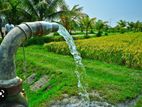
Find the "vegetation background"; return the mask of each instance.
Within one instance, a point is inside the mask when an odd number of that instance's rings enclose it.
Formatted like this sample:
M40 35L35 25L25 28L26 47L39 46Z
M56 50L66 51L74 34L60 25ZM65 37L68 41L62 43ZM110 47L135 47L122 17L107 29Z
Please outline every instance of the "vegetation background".
M40 21L40 20L52 22L56 22L62 24L70 33L74 39L78 50L83 58L83 62L85 66L87 75L88 91L90 93L93 91L98 92L102 99L96 96L90 95L91 100L99 100L106 101L114 105L121 103L130 102L134 99L136 103L136 107L142 107L142 94L141 96L142 83L142 22L138 21L134 22L130 22L123 20L118 21L116 26L113 27L109 25L108 21L104 21L96 18L97 17L92 18L86 13L83 12L83 7L76 5L70 8L64 0L0 0L0 16L3 21L2 26L3 28L8 19L12 21L15 26L23 22ZM59 100L63 99L63 94L68 94L70 97L78 94L77 83L76 77L74 76L74 72L75 67L74 63L67 46L63 38L56 33L48 35L44 35L44 37L38 37L35 35L29 40L24 43L25 47L25 51L26 59L23 57L24 52L23 52L21 47L16 54L17 75L24 80L34 73L36 74L35 82L44 75L48 75L49 79L48 83L42 88L36 92L30 91L30 85L24 82L23 86L26 92L30 107L45 107L50 105L53 100ZM26 61L26 66L24 65L25 59ZM24 69L24 66L26 68L26 72ZM137 100L135 99L140 98Z

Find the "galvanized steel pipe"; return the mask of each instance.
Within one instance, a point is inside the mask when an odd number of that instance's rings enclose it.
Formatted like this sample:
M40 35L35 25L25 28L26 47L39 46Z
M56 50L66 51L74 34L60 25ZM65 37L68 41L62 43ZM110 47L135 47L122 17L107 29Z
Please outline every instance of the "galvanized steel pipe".
M21 24L17 26L8 33L2 42L0 46L0 87L4 88L8 88L6 89L16 86L18 86L21 80L20 78L16 76L16 68L15 61L14 57L18 48L22 43L28 39L33 35L45 35L51 32L57 32L59 27L57 23L51 23L43 21L38 21L36 22L29 22Z

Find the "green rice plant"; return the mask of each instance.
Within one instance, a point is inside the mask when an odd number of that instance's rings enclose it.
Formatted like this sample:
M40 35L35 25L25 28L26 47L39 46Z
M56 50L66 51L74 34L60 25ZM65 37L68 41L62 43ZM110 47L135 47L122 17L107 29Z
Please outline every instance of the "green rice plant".
M130 33L128 34L121 34L104 37L94 38L87 39L81 40L76 40L75 42L77 46L78 51L80 52L82 57L94 59L107 62L109 63L113 63L123 65L125 65L129 67L142 68L142 33ZM66 54L69 55L70 53L68 47L65 42L53 42L45 44L44 45L44 46L48 51L62 54Z

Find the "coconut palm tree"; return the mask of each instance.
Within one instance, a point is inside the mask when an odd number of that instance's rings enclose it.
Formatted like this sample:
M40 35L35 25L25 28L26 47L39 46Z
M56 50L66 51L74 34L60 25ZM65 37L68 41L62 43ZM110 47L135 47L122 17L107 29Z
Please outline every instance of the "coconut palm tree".
M77 21L79 17L79 16L83 14L82 11L83 8L81 7L78 6L80 5L75 5L70 9L68 5L64 5L61 7L61 11L63 11L63 12L60 17L60 21L71 34L71 32L72 30L77 28L78 24L77 25Z
M88 33L89 29L90 28L94 25L95 25L96 18L91 18L86 14L85 14L81 16L79 20L79 24L81 28L81 29L85 29L85 37L88 37Z
M117 22L118 25L117 26L119 30L120 33L124 33L126 30L127 22L125 20L121 20Z
M142 22L138 21L136 21L134 25L134 28L136 32L142 32Z
M128 25L127 28L129 31L133 31L135 26L135 23L133 22L127 22Z
M1 10L0 13L2 13L6 15L4 16L10 17L13 22L13 23L17 24L22 22L23 21L27 21L44 20L50 20L50 21L56 18L59 18L59 15L63 12L59 10L58 10L61 6L61 5L65 4L65 1L63 0L0 0L1 4L2 3L1 5L3 5L0 9Z
M102 35L103 31L107 31L108 27L107 23L109 22L106 21L98 20L95 24L95 28L97 31L96 37L97 35L98 37Z
M1 2L0 14L2 14L8 19L12 20L12 23L17 24L21 23L23 20L24 18L25 22L27 17L27 20L31 19L29 15L29 18L28 16L25 12L21 7L22 7L22 0L0 0Z
M59 10L60 7L65 4L65 1L63 0L23 0L23 5L24 3L23 7L27 13L28 14L35 17L36 20L46 20L50 21L56 18L59 18L59 15L63 12Z

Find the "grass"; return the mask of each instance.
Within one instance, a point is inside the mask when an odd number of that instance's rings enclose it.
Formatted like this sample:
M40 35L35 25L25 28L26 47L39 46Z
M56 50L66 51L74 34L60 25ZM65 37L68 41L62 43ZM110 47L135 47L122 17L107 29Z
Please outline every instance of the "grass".
M142 95L139 100L137 102L135 107L141 107L142 105Z
M71 56L55 54L56 53L49 52L42 46L30 46L25 48L27 66L26 67L27 70L24 72L22 68L23 68L23 54L22 49L19 49L16 56L17 71L17 75L23 79L24 80L30 75L33 73L36 73L36 79L39 79L41 76L47 74L50 79L48 83L47 83L45 87L36 92L34 92L30 91L29 86L28 84L24 83L24 87L26 92L30 107L46 107L49 103L49 102L53 100L62 99L62 94L66 93L70 95L70 96L75 95L77 95L77 81L73 71L75 70L75 65L72 57ZM142 85L142 71L133 69L127 68L126 67L117 65L104 63L95 60L87 59L83 59L83 62L85 66L87 75L88 77L86 81L88 84L88 91L90 92L93 90L97 90L95 91L99 92L103 99L113 104L119 103L129 99L133 99L141 93ZM138 102L138 104L142 106L142 104ZM96 99L92 97L91 99Z

